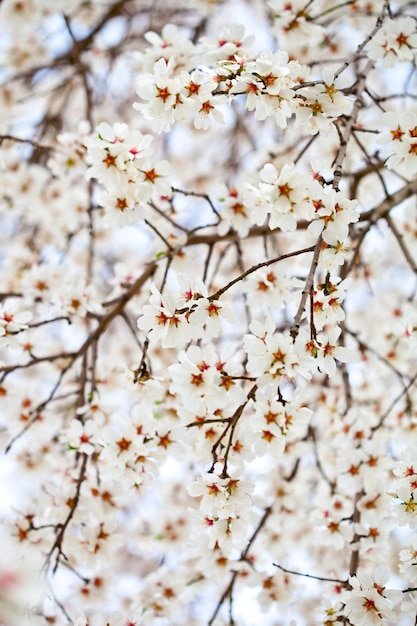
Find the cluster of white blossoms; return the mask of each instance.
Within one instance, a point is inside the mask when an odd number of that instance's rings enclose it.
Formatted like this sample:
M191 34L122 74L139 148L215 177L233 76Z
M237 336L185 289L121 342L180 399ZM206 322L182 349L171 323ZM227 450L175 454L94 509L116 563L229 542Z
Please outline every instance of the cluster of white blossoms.
M393 610L402 597L401 591L385 587L391 576L389 568L381 567L376 569L373 576L365 575L349 579L353 589L345 594L345 606L344 613L355 626L368 626L376 624L385 624L394 623L397 618L397 613Z
M212 473L206 474L189 486L188 491L191 496L200 498L200 511L204 517L208 542L208 548L212 549L216 546L222 549L226 555L231 553L238 554L246 543L246 522L252 518L252 501L249 495L253 492L254 485L239 478L221 476L222 467L220 463L218 468L215 467Z
M19 302L10 298L0 305L0 347L6 347L13 343L13 336L22 331L28 328L28 324L33 316L31 311L23 310Z
M218 227L218 231L220 235L224 235L232 228L242 237L246 237L253 223L249 216L250 212L244 203L243 191L235 187L228 188L224 183L217 191L217 200L220 206L221 220Z
M242 373L241 367L226 358L219 357L215 352L212 346L208 345L201 348L197 346L191 346L185 351L181 351L178 356L178 362L169 367L172 383L170 389L172 393L179 394L183 401L185 407L190 400L197 407L202 400L210 412L214 413L219 410L227 412L227 407L237 407L245 401L245 395L242 388L235 383Z
M183 347L190 341L204 338L208 340L220 333L222 320L233 321L235 317L229 305L220 304L216 299L208 297L207 287L200 281L190 281L185 286L183 278L178 274L178 280L186 290L178 294L161 294L153 283L151 287L151 293L150 304L143 307L141 316L137 322L138 328L147 332L150 339L160 341L163 347Z
M416 20L411 17L405 17L403 18L386 20L382 27L373 38L369 44L368 51L368 57L373 60L383 59L384 67L393 67L399 62L414 62L417 51L417 43Z
M305 348L303 335L298 335L295 343L289 333L274 332L276 326L270 317L264 322L253 321L250 326L251 334L245 336L244 346L248 356L248 371L255 376L260 377L259 384L263 385L274 383L279 384L282 379L291 380L300 374L309 380L312 360Z
M416 206L417 116L415 103L416 3L412 0L170 0L145 4L140 0L3 0L0 4L0 442L0 472L10 472L11 506L1 511L0 626L142 626L284 624L412 626L417 616L417 448L414 444L417 422Z
M254 431L253 436L253 449L256 456L263 456L267 454L278 456L283 453L287 445L292 441L304 436L311 418L312 412L304 403L302 394L298 391L294 392L290 400L283 401L276 398L271 386L257 392L256 399L256 409L253 424Z
M406 575L411 584L415 586L417 582L417 573L416 569L417 565L417 537L414 537L411 545L407 548L401 551L400 554L401 564L399 565L399 569L401 573Z
M88 178L95 178L104 185L106 192L100 199L100 203L105 209L111 223L132 224L144 218L146 214L146 204L152 197L169 196L171 192L171 187L166 177L170 170L169 164L166 160L154 162L152 150L150 146L154 138L149 134L144 135L139 131L130 129L126 123L116 123L112 126L104 122L97 127L95 137L86 137L84 142L87 148L87 161L90 165L86 174Z
M168 131L175 122L187 120L194 114L194 124L196 129L208 129L210 115L219 123L223 122L223 116L218 107L225 102L225 98L221 96L213 97L213 92L216 87L215 83L209 84L204 82L205 76L203 72L195 69L191 74L183 72L177 76L173 76L174 60L170 59L167 63L163 58L155 63L152 74L145 74L138 80L137 93L148 104L135 103L135 108L141 112L146 119L154 120L153 129L157 132Z
M348 112L351 107L351 99L342 92L351 83L348 75L336 80L328 67L323 72L323 78L312 87L304 88L302 84L310 79L311 70L294 60L290 60L286 51L280 50L274 53L267 51L255 56L250 51L251 38L246 36L243 26L224 27L216 41L204 37L195 45L189 41L185 42L173 25L164 27L161 38L152 33L148 38L154 47L144 51L139 59L140 67L149 69L138 80L137 93L145 103L140 102L133 105L148 119L153 120L153 129L157 132L168 131L174 123L192 118L196 129L209 129L211 118L221 124L224 120L221 107L240 96L245 96L245 109L254 112L255 119L262 121L271 116L282 130L287 127L288 119L295 114L300 124L307 120L309 131L313 133L327 129L332 120ZM155 63L150 67L150 61L156 59ZM199 65L195 69L196 59Z
M395 112L389 112L383 113L382 120L384 131L379 139L380 143L386 144L386 152L388 156L386 163L387 167L391 169L395 169L408 178L412 178L417 172L417 114L413 112L406 112L400 116Z
M288 51L298 59L302 50L307 57L306 51L311 52L322 43L326 36L326 31L324 27L310 19L310 11L319 12L325 10L328 3L321 0L312 8L303 4L302 0L297 0L290 2L286 2L282 0L269 0L268 5L272 11L273 17L273 31L279 40L283 39L283 44Z
M269 216L269 227L273 229L278 228L285 232L296 230L298 220L304 219L310 222L307 230L314 237L318 237L321 233L325 242L336 249L348 238L349 224L358 220L359 214L355 209L356 201L345 198L343 194L332 189L326 188L313 178L300 182L300 177L293 164L285 164L279 174L272 163L267 163L260 172L261 181L259 187L249 186L244 199L245 206L251 209L250 216L254 223L262 225Z
M415 500L417 485L417 472L414 466L416 465L416 452L415 447L408 448L403 452L401 461L396 464L393 471L397 478L394 484L396 489L394 496L396 499L395 513L401 525L407 525L413 528L417 527L416 511L417 513L417 503Z

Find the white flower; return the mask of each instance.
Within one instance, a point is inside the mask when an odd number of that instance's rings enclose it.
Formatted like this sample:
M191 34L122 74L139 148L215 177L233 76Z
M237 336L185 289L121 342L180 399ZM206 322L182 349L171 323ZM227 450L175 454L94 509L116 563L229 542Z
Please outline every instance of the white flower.
M231 323L235 322L235 316L231 308L226 304L220 303L220 300L210 300L207 298L199 298L196 302L190 315L189 320L191 325L196 324L197 327L203 329L201 336L207 337L216 337L220 335L223 320Z
M161 295L153 283L151 289L152 294L150 300L151 304L143 306L141 315L136 322L139 329L149 333L150 339L161 341L163 347L171 347L185 345L192 338L193 328L190 324L186 312L181 312L177 310L178 299L173 295L169 294Z
M382 117L382 124L389 129L383 133L378 141L381 143L388 143L386 148L388 156L386 164L389 169L396 169L407 177L411 177L417 173L417 114L411 112L407 112L402 114L395 112L385 112Z
M264 120L268 117L274 117L277 124L280 128L286 128L287 120L293 113L293 104L294 92L291 88L296 84L290 75L291 71L289 66L287 53L283 51L273 53L268 51L260 54L256 60L246 63L244 71L232 90L238 93L247 92L246 109L255 111L255 119Z
M267 215L270 214L269 225L271 229L280 228L283 232L296 230L298 216L305 217L305 213L308 208L306 200L308 193L308 188L303 183L298 172L294 168L294 164L285 164L279 174L272 163L268 163L261 169L259 189L249 185L245 186L247 190L243 200L247 207L251 209L250 217L255 224L263 224Z
M320 543L324 545L329 546L333 549L341 551L346 549L346 548L352 541L354 535L352 525L345 520L336 520L332 518L327 518L324 525L319 526L318 530Z
M397 501L396 505L394 509L394 514L397 518L400 525L407 525L411 528L415 528L417 525L417 499L414 499L414 495L408 486L401 486L397 491L396 497Z
M359 213L355 208L357 203L356 200L347 200L341 192L337 192L331 189L324 190L320 185L314 187L314 194L310 198L310 203L314 209L317 220L312 221L308 227L308 232L316 239L322 232L323 240L329 245L334 246L345 241L349 233L349 224L357 221L359 217Z
M393 471L394 475L398 477L402 486L407 487L412 492L417 491L417 446L413 446L405 449L401 455L401 460L394 465Z
M2 335L7 334L12 334L28 328L28 323L32 318L32 313L29 311L19 311L20 306L18 300L7 300L5 303L0 305L0 332Z
M373 576L365 575L349 578L349 582L352 588L351 591L345 592L344 597L345 606L344 613L355 626L368 626L376 624L380 625L392 623L396 623L396 605L402 600L402 595L401 591L386 588L385 585L389 580L391 573L390 569L386 567L378 567L375 571Z
M86 173L87 179L95 178L105 186L108 191L115 190L117 194L127 185L131 179L135 179L136 168L133 162L150 155L150 145L153 139L151 135L143 135L137 130L131 131L126 124L117 123L111 126L105 122L96 127L96 135L92 137L85 137L84 142L87 148L86 161L92 164Z
M399 555L401 562L399 566L399 570L402 574L406 576L411 586L416 586L417 582L417 537L414 535L411 545L407 548L400 551Z
M120 546L122 542L122 536L115 532L118 525L115 515L107 514L105 521L95 519L91 519L89 524L84 525L81 529L81 536L79 540L82 550L82 560L88 567L106 564L116 548Z
M267 326L267 330L259 328L258 323L253 322L249 327L253 334L244 335L244 348L248 355L247 369L253 375L259 377L258 384L279 384L284 380L293 380L298 374L308 379L310 378L309 366L312 359L304 348L301 333L294 344L289 333L269 332L270 322ZM258 337L255 333L259 333Z
M250 511L251 505L251 500L250 495L255 487L250 482L231 477L222 477L214 472L205 474L188 487L188 493L194 497L201 497L200 506L200 510L204 515L223 520L233 519L244 516Z
M145 73L138 77L137 93L141 99L147 101L143 103L133 103L134 108L140 111L146 119L154 120L153 127L156 132L168 131L175 121L189 119L194 109L193 101L188 96L184 86L189 77L188 73L183 73L179 76L173 76L174 62L172 58L167 62L163 57L154 64L153 73Z
M245 395L243 390L232 377L240 374L241 368L226 358L218 357L211 345L203 347L191 346L185 351L181 351L178 356L178 362L169 367L172 383L170 387L170 392L180 394L186 404L191 400L197 404L203 400L209 411L223 409L229 405L236 405L244 401Z
M311 340L306 343L306 351L310 353L316 360L317 365L321 371L325 373L329 376L333 376L336 372L336 360L344 363L354 361L357 357L356 352L343 346L337 346L336 343L341 331L340 327L334 327L326 333L320 333L315 340Z
M259 270L251 274L246 281L246 291L248 295L248 302L252 307L263 306L266 314L268 307L273 307L278 310L283 309L290 298L290 290L288 282L288 277L284 269L278 266L273 269L269 268Z
M223 183L217 191L217 199L221 206L221 220L218 226L218 231L220 235L225 235L231 227L238 232L239 236L243 238L247 236L251 226L251 221L249 218L249 212L245 206L242 193L235 187L228 188Z
M301 122L308 120L310 130L313 134L320 130L325 134L329 132L331 121L335 118L349 113L352 104L352 100L340 91L349 85L351 81L346 73L335 80L333 71L330 67L326 67L323 71L323 76L324 84L302 88L297 91L297 96L302 96L302 99L298 100L298 105L296 111L297 119Z
M368 45L368 57L373 60L384 58L384 67L392 67L398 62L412 62L414 58L417 45L416 21L411 17L404 17L397 19L389 19L385 20L383 26L370 41Z
M84 424L79 420L73 419L69 428L62 437L63 442L68 444L67 445L72 449L78 450L80 453L93 454L95 450L95 437L99 426L92 419L86 420Z
M245 35L245 27L241 24L230 24L232 25L223 26L219 32L217 40L212 39L208 37L202 37L201 41L207 49L204 55L208 62L219 61L227 59L232 59L236 54L243 55L247 49L251 46L254 40L254 35Z

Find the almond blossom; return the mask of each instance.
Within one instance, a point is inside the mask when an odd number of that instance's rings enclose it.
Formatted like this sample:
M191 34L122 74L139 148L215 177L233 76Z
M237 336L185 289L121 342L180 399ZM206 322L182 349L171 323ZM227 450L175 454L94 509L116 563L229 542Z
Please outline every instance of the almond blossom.
M344 611L351 621L359 626L371 624L389 624L396 620L396 614L395 606L402 597L401 591L384 587L389 580L390 576L390 570L384 567L380 567L375 570L374 576L366 575L362 577L354 578L350 577L349 582L352 586L352 590L350 594L345 594L346 601Z
M383 133L380 139L381 144L389 142L386 149L388 154L387 163L387 167L391 169L397 169L408 177L413 176L417 170L416 159L417 145L417 115L412 112L407 112L400 118L397 112L387 112L382 117L384 126L390 129Z
M249 217L249 212L245 206L242 192L233 187L229 189L225 185L217 190L218 201L221 207L221 220L218 227L218 231L220 235L226 234L229 228L233 228L243 237L247 235L252 223Z
M311 378L309 370L312 364L312 360L302 346L302 339L294 344L290 335L272 331L274 324L271 318L267 319L264 327L260 322L252 322L249 328L253 332L244 337L244 348L248 355L248 371L254 375L260 377L259 382L264 384L279 383L284 380L292 380L295 376L300 375L307 379ZM263 331L266 326L266 332Z
M325 242L330 245L335 245L346 240L348 233L350 223L357 221L359 214L356 208L356 201L344 198L342 193L338 193L333 190L323 190L316 186L312 191L310 199L310 204L314 209L316 219L312 221L308 228L308 232L314 237L318 236L321 232Z
M412 624L416 614L416 506L417 344L416 283L417 272L415 59L417 10L414 0L267 0L189 0L146 3L140 1L4 0L0 4L0 461L0 622L6 626L34 625L120 626L298 624Z
M187 311L177 311L177 300L174 295L162 295L157 291L155 284L151 288L152 293L151 304L143 306L141 317L137 320L138 327L142 330L149 332L149 336L153 339L160 339L164 347L170 347L180 345L185 345L191 337L192 333L192 326L190 326L188 319Z
M414 50L417 46L416 21L411 17L405 17L403 18L386 20L382 28L375 35L368 45L368 57L375 60L383 58L385 67L392 67L398 62L413 61L415 54Z
M20 310L21 308L20 304L18 300L7 300L6 302L0 305L0 337L4 337L9 335L13 335L28 328L28 323L32 318L32 314L30 311Z
M337 346L336 343L341 331L340 327L335 327L326 334L321 332L315 340L309 341L306 345L306 350L311 354L320 370L330 376L334 375L336 371L336 360L343 363L355 360L357 354L352 350L343 346Z

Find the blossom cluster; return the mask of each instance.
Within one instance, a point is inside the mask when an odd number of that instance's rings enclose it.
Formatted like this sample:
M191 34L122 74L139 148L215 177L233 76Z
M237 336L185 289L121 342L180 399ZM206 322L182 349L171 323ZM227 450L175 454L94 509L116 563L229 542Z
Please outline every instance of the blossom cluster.
M347 2L291 0L166 0L162 3L43 0L3 0L0 4L0 445L1 509L0 621L2 625L151 626L297 623L412 626L417 612L417 515L416 268L417 118L415 100L416 5L410 0L354 0Z
M161 295L155 285L151 285L151 293L150 304L143 307L141 316L137 322L139 329L147 331L151 340L160 340L163 347L182 347L190 341L204 338L209 339L219 334L222 320L233 321L234 317L233 313L229 307L221 305L213 298L209 299L207 289L201 281L193 285L193 281L185 281L178 274L178 280L186 290L177 295L171 294Z
M370 42L368 52L368 57L373 60L383 58L384 67L393 67L399 62L413 62L417 50L417 44L416 21L411 17L405 17L403 18L386 20L382 27L376 34Z
M307 121L310 132L315 133L328 127L332 120L349 111L352 102L342 91L350 82L349 76L335 80L331 69L324 69L322 77L313 88L305 89L302 84L310 79L310 69L289 58L287 52L280 50L274 53L266 51L255 57L250 52L251 37L247 37L242 26L225 27L221 31L217 41L205 37L196 45L184 41L173 25L166 25L160 38L153 32L148 38L154 47L143 51L139 61L141 68L148 69L138 80L137 93L144 102L138 102L133 105L148 119L153 120L153 129L157 132L168 131L175 122L188 120L193 116L195 129L209 129L211 118L218 123L225 123L221 106L241 95L245 96L245 109L254 112L255 119L262 121L271 116L282 130L287 127L288 120L294 113L300 123ZM196 57L199 64L199 68L194 69ZM151 60L157 59L152 66Z
M251 211L250 215L255 224L263 224L268 216L270 229L280 228L283 232L296 230L298 220L303 219L310 222L307 230L314 238L321 234L324 241L335 249L347 239L350 224L358 219L358 213L355 209L356 201L347 199L333 189L325 188L314 178L305 180L307 184L300 184L299 175L293 164L285 164L279 174L272 163L267 163L260 172L261 181L258 187L249 187L244 200L246 205Z
M108 123L104 122L96 128L96 136L86 138L84 142L87 148L87 160L90 165L86 173L87 177L96 179L105 186L106 192L100 199L100 203L106 210L110 223L121 224L132 224L144 218L146 214L146 204L152 197L169 196L171 191L170 185L166 178L170 170L169 164L166 160L155 162L152 158L151 144L154 138L149 134L144 135L139 131L130 129L127 124L116 123L111 127Z
M382 117L383 126L387 129L381 136L379 142L386 144L386 153L388 156L386 163L387 167L391 169L396 169L408 178L414 176L417 171L417 115L412 112L405 113L400 119L396 112L385 112Z

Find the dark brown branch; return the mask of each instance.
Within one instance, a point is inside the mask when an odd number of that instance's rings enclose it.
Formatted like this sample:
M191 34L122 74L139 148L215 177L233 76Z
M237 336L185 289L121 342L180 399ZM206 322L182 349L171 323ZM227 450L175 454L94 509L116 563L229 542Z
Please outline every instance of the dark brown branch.
M85 479L85 472L89 455L82 453L80 455L81 461L81 465L78 477L74 496L71 500L71 505L69 513L63 523L57 526L57 535L55 541L46 558L45 567L49 567L50 560L55 550L57 550L57 555L55 564L53 568L53 573L55 573L58 567L61 555L63 554L62 547L66 530L77 509L80 497L82 484Z
M212 626L222 606L227 598L229 597L229 602L232 603L232 596L233 590L236 580L239 575L239 571L234 571L230 581L219 600L215 609L208 623L208 626ZM240 557L239 561L246 561L249 552L259 533L264 526L272 511L273 506L268 506L265 510L255 530L250 538L246 547Z
M334 79L337 79L354 61L358 59L362 51L369 42L383 25L384 17L385 14L389 5L389 0L384 0L384 4L383 9L376 22L372 30L367 36L357 47L355 51L351 57L346 61L343 64L335 73Z
M302 293L299 304L290 333L294 341L295 341L299 333L302 315L304 311L307 299L314 282L314 278L318 263L323 240L321 234L313 248L313 257L310 268Z
M223 287L209 297L209 300L216 300L220 298L224 293L234 285L242 280L254 272L264 267L268 267L273 264L288 258L316 251L314 246L310 246L310 247L299 250L285 254L281 255L280 256L260 263L252 267L228 283Z
M299 572L285 568L279 564L273 563L273 565L285 573L309 578L321 581L337 583L342 585L346 587L347 581L343 580L319 576L301 572Z

